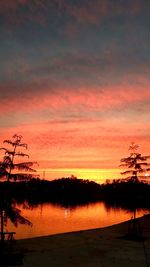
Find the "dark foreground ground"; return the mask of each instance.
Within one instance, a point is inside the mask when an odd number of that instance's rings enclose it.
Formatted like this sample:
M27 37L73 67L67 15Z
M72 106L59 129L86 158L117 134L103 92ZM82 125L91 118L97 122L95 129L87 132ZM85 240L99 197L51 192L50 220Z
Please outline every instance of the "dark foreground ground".
M132 266L141 267L150 267L150 213L137 220L136 227L142 229L142 234L135 240L127 237L129 226L129 222L125 222L120 224L109 227L97 229L69 233L36 238L30 239L18 240L15 246L15 250L24 253L23 266L28 267L34 266L39 267L49 267L47 266L56 267L94 267L134 267Z

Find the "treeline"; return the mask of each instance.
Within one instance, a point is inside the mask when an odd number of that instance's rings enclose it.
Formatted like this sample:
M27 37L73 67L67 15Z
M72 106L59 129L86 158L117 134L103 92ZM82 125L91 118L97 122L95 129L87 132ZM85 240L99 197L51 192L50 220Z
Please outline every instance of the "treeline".
M141 208L150 208L150 185L145 183L141 182L134 183L130 181L127 182L114 180L112 183L98 184L92 181L80 179L73 177L71 178L64 178L51 181L36 179L31 179L30 181L14 182L0 182L0 198L8 198L14 199L17 203L22 203L25 201L30 205L34 205L47 202L58 203L65 206L70 205L77 205L86 203L91 202L100 201L104 201L108 206L113 205L124 206L128 208L136 207Z
M132 180L126 181L119 181L115 180L111 183L101 185L101 196L102 198L108 206L119 206L123 208L133 209L138 208L145 208L150 209L150 185L144 182L132 182Z
M99 200L100 196L100 185L92 181L79 179L75 178L63 178L51 181L36 179L31 179L30 181L10 182L0 182L0 195L4 195L7 191L7 197L15 199L19 203L26 201L32 205L40 203L48 202L59 203L63 205L76 205L80 204L94 201Z

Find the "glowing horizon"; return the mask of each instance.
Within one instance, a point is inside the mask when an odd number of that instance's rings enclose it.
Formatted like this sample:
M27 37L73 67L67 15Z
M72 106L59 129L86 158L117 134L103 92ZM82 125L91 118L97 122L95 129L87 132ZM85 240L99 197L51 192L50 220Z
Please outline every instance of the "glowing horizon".
M117 179L121 178L120 175L120 169L95 169L77 168L45 168L43 169L37 169L37 174L40 174L40 179L45 179L50 180L69 177L73 176L80 179L87 179L102 183L103 182L104 182L108 179L112 180L113 179Z

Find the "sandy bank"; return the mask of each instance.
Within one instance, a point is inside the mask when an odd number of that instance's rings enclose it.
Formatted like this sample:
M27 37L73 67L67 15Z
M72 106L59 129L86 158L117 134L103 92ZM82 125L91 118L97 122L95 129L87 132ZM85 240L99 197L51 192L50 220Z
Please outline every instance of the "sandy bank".
M128 240L122 237L127 233L129 224L128 222L123 223L109 227L97 229L82 231L36 238L30 239L18 240L16 244L16 248L25 253L23 267L50 267L64 266L67 267L76 267L80 266L91 267L121 267L128 267L132 266L141 267L146 267L150 266L150 214L138 219L138 221L143 232L143 236L147 238L140 242Z

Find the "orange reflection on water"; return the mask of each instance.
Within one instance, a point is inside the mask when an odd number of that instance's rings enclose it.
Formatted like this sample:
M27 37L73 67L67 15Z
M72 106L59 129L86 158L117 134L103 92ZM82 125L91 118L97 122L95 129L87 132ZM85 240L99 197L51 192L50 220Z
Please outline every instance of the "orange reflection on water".
M29 219L34 225L31 227L24 225L20 225L16 228L9 222L7 226L7 230L12 231L16 231L16 239L36 237L37 236L41 236L68 232L96 228L108 226L114 224L130 219L132 214L131 213L121 209L106 208L103 202L96 203L83 206L79 206L75 208L66 208L55 205L49 204L40 205L36 207L32 210L28 209L22 209L22 215ZM143 216L143 210L137 212L137 216Z

